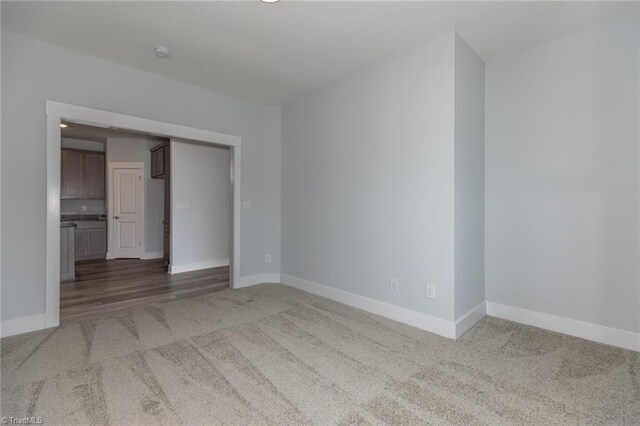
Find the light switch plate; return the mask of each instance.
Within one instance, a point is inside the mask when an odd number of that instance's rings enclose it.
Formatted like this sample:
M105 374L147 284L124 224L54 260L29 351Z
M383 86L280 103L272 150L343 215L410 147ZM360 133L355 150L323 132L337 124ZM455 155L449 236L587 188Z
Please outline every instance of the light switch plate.
M426 284L425 289L425 296L428 298L432 299L436 299L436 289L435 285L431 284Z

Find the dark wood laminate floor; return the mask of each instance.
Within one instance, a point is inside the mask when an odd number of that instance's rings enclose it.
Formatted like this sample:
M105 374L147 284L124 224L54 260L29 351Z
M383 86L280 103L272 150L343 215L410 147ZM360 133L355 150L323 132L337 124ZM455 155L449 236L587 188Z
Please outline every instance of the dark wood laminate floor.
M132 259L115 259L79 262L76 265L76 280L61 284L60 300L60 314L61 320L75 319L129 308L148 304L168 301L220 290L228 288L229 278L229 267L221 267L177 274L168 274L161 259L146 260Z

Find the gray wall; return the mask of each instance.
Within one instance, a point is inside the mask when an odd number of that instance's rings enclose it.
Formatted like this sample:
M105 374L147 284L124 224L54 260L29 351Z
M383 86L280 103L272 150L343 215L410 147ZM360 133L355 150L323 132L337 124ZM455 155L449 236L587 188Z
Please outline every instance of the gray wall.
M132 136L130 137L111 137L107 138L106 149L106 159L107 163L112 162L141 162L145 163L145 168L148 169L148 163L150 160L150 154L147 148L148 139L142 136ZM148 174L148 170L145 170L145 174Z
M65 200L61 200L61 214L106 214L105 204L105 200L78 200L69 199ZM84 206L87 210L81 210Z
M96 141L77 139L61 137L61 148L67 148L105 152L105 143Z
M252 210L242 211L241 276L262 273L277 273L280 269L280 142L281 108L276 106L262 106L58 47L4 31L2 35L2 119L1 198L12 202L2 202L2 264L1 268L2 320L44 313L45 305L46 127L45 103L47 99L242 136L242 198L252 202ZM272 263L264 264L264 253L272 254Z
M164 180L150 178L150 159L151 155L149 149L161 143L157 140L150 140L143 136L135 136L127 137L108 137L106 144L106 163L117 162L144 162L145 190L146 194L145 201L145 226L144 230L145 252L145 257L150 256L161 257L163 250L163 230L164 208Z
M454 36L452 32L422 47L400 55L286 106L283 112L283 173L282 224L283 273L446 319L453 320L454 160L453 128L454 96L453 50ZM425 297L425 283L437 285L437 300L430 300ZM399 279L398 293L389 290L389 277Z
M214 263L218 265L228 264L230 242L229 238L230 226L229 204L230 198L230 150L210 146L171 140L171 152L172 174L171 180L173 204L172 209L172 237L171 268L178 268L190 265L196 266L204 264ZM188 202L188 208L180 209L176 206Z
M487 300L640 333L639 170L639 35L637 19L628 19L571 36L486 64L486 278Z
M474 52L460 36L456 34L455 45L455 194L455 318L458 319L485 301L484 268L484 131L485 65L481 58Z

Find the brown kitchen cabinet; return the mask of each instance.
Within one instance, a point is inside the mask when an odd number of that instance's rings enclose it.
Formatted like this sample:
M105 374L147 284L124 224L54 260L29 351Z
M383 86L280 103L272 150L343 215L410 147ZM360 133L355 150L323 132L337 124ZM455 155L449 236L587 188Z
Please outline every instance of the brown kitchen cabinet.
M61 199L105 199L105 157L103 152L86 151L64 148L61 152Z
M84 170L84 155L82 151L71 150L63 149L61 153L61 199L79 199L83 198L84 192L84 180L83 176Z
M75 260L101 259L106 257L107 245L106 221L76 221L77 226L75 230Z
M151 179L164 179L164 209L163 232L163 257L166 265L170 265L170 243L171 239L170 232L171 209L170 172L170 142L166 141L150 149L151 158L150 159Z
M166 175L168 170L168 166L167 162L168 158L168 149L167 145L163 143L155 147L150 150L151 154L150 169L151 167L151 178L158 179L164 179Z
M84 173L84 194L87 199L105 199L105 156L101 153L92 153L88 152L84 154L84 164L85 168Z

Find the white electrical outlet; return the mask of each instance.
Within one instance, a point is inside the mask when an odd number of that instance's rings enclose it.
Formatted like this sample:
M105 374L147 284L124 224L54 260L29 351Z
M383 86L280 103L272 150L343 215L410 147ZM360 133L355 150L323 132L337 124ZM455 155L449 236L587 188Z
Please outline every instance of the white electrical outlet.
M82 205L81 207L81 211L85 211L87 210L87 206L86 205Z
M390 278L389 283L389 287L390 291L395 292L399 291L398 290L398 280L394 278Z
M428 298L432 299L436 299L436 289L435 285L431 284L426 284L425 289L425 296Z
M265 263L271 263L271 256L270 254L266 254L265 257Z

